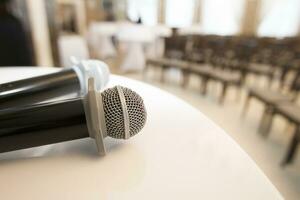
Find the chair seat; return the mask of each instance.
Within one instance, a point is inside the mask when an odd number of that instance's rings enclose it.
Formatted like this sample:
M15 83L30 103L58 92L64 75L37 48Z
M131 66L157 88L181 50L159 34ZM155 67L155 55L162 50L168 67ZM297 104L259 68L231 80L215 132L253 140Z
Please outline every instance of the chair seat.
M189 69L192 73L198 74L204 76L206 76L213 80L223 82L223 83L225 82L228 84L236 84L240 82L241 78L240 74L230 72L222 70L215 69L211 67L207 66L203 66L195 64L194 64L190 66Z
M251 65L247 68L247 70L248 72L257 74L261 75L265 75L272 76L274 73L274 68L271 67L267 65L257 64L253 64Z
M240 83L241 79L241 78L240 74L222 70L223 71L217 71L215 70L212 75L211 77L216 80L222 82L226 82L228 84L236 84Z
M181 60L173 59L169 59L168 62L168 64L165 64L179 69L187 69L189 66L189 62Z
M296 105L292 103L286 103L288 104L283 104L279 105L276 109L277 113L281 114L282 115L295 123L300 124L300 106Z
M185 69L188 68L189 64L189 62L181 60L169 58L148 58L147 60L147 64L157 65L162 66L168 66L177 68L181 69Z
M294 97L288 94L283 94L277 91L268 90L268 89L250 88L249 93L249 95L253 96L266 103L271 104L276 104L278 103L292 101Z
M146 62L148 63L146 64L159 65L163 65L164 61L165 63L165 58L147 58Z
M197 64L193 64L189 66L189 70L193 73L200 75L206 76L210 76L213 72L213 68L208 66L205 66Z

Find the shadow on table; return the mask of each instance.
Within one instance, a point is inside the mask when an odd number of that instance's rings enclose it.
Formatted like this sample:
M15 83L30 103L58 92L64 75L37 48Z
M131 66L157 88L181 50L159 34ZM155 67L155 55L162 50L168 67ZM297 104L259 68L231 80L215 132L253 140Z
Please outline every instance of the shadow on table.
M55 195L59 197L69 194L78 198L84 197L88 194L96 199L106 199L113 191L119 200L124 198L123 194L135 188L144 179L146 172L146 163L144 155L136 145L128 142L120 141L107 138L106 142L108 156L102 157L97 156L95 145L91 139L86 139L60 144L13 152L0 155L0 176L3 183L9 182L11 186L14 185L17 191L26 191L26 194L45 195ZM11 195L8 184L2 184L1 192L1 196ZM3 191L8 191L8 194L3 194ZM62 191L60 187L65 187Z
M19 161L24 160L35 159L39 158L40 159L50 157L78 156L89 158L101 159L102 158L98 153L96 144L94 140L90 138L81 139L67 142L66 142L38 147L20 150L10 152L2 153L0 155L0 165L4 163ZM109 153L117 150L123 146L122 142L115 140L105 140L105 143L108 154Z

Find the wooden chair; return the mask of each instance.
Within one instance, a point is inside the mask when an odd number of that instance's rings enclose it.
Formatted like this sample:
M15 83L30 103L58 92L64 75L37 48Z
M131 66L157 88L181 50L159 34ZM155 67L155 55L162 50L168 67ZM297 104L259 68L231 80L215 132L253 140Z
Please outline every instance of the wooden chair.
M186 52L188 37L186 36L173 36L171 37L165 38L165 49L164 56L161 58L147 58L146 61L146 66L143 73L145 74L149 67L153 66L161 68L161 77L160 79L163 83L164 79L164 72L171 67L175 67L177 68L181 66L182 64L181 60L185 60L184 59Z
M223 103L226 95L227 94L227 90L229 86L236 86L239 88L241 85L241 78L240 74L218 69L214 69L214 68L197 64L193 63L195 64L190 64L187 69L187 73L192 73L197 75L201 77L201 85L200 90L201 94L205 95L207 91L207 86L209 82L209 81L213 81L218 82L222 84L222 91L219 99L219 103Z
M191 73L197 75L201 78L200 93L203 95L205 95L207 91L207 84L209 79L210 79L213 69L210 67L201 65L194 63L192 65L191 63L187 72L186 70L186 76L184 84L184 87L187 84L188 80L188 78Z
M267 90L269 89L251 88L249 89L247 98L246 98L242 114L245 115L250 103L250 100L253 98L263 103L265 107L260 123L258 131L263 135L266 136L269 132L271 124L271 122L275 107L283 103L291 102L295 100L300 84L299 82L300 78L300 71L298 72L297 72L294 78L293 82L290 87L288 93L284 93L279 91Z
M170 68L176 68L181 70L183 74L188 69L189 63L189 62L182 60L167 58L152 58L154 59L149 58L146 62L146 66L144 70L144 74L145 73L149 66L155 66L161 68L161 74L160 81L163 82L164 82L165 78L164 75L166 70Z
M221 94L219 98L219 102L220 104L224 103L225 98L229 87L232 86L236 87L239 91L238 92L238 97L240 97L240 89L242 82L241 74L237 73L233 73L228 71L221 70L223 71L217 71L213 72L211 76L211 80L213 80L222 84L222 90Z
M265 64L251 63L251 65L250 63L246 69L247 76L249 74L259 75L257 76L263 76L267 78L268 80L269 85L270 85L274 77L275 73L275 68L270 65Z
M292 139L290 142L288 149L283 159L281 164L283 166L292 162L296 154L297 148L300 141L300 107L297 105L292 103L288 103L286 104L282 104L275 108L273 116L278 115L280 115L287 119L290 123L294 124L296 127L293 134Z

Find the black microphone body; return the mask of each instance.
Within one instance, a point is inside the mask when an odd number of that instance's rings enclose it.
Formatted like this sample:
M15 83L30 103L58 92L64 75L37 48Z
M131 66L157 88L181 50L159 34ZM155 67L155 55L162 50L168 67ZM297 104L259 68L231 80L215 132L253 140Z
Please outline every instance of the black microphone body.
M110 74L108 66L104 63L100 61L96 60L82 60L76 64L71 68L64 69L57 72L45 75L25 79L2 84L0 84L0 109L9 108L9 107L29 105L31 104L49 101L66 99L67 98L72 98L84 95L87 93L87 83L89 78L92 77L95 79L96 86L98 90L102 89L107 83L109 79L109 74Z
M0 84L0 109L6 108L14 106L25 105L44 101L52 98L59 97L64 95L68 95L68 97L75 97L79 94L80 90L80 83L77 75L75 71L71 68L69 69L65 69L58 72L26 79L16 81L2 84Z
M27 148L73 140L82 138L89 137L89 133L87 125L83 102L83 98L76 98L68 99L55 102L43 103L17 108L11 108L0 111L0 152L4 152Z

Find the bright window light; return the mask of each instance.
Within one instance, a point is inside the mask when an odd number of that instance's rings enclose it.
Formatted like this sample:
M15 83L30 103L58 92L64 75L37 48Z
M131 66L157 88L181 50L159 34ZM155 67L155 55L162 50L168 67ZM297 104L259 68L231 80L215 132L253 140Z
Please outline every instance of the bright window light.
M282 37L291 36L295 36L300 28L300 0L275 0L277 1L264 0L262 6L262 17L261 22L258 29L258 35L261 36Z
M134 21L138 21L139 18L141 18L143 24L148 25L153 25L157 24L157 18L158 4L158 0L127 0L127 13L130 20Z
M186 27L192 25L194 9L194 0L166 0L166 24L171 27L178 27L176 28Z
M202 29L204 33L209 34L227 35L231 35L239 33L241 25L243 15L245 0L202 0Z

